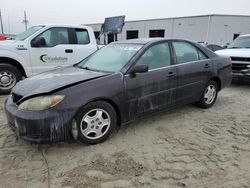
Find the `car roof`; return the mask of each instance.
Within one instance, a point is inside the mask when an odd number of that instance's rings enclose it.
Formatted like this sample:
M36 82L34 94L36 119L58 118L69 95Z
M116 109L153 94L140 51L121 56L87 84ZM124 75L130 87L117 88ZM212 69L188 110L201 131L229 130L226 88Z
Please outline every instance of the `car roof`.
M90 28L91 28L91 27L79 24L64 24L52 23L50 24L47 23L43 24L38 24L33 26L38 26L53 27L63 27L78 28L87 28L85 29Z
M213 57L217 57L219 55L217 55L213 52L207 48L200 44L196 42L188 40L175 38L144 38L140 39L133 39L121 41L112 42L111 44L138 44L146 46L148 46L157 42L164 41L180 41L187 42L191 43L200 49L204 52L205 52L207 56L211 58Z
M120 44L146 44L152 42L167 40L169 39L165 38L142 38L140 39L131 39L122 41L112 42L116 44L122 43Z
M178 41L187 42L191 43L196 44L196 42L189 40L182 39L178 38L160 38L154 37L156 38L146 38L136 39L132 39L120 41L112 42L112 44L132 44L149 45L157 42L164 41Z
M243 34L245 35L240 35L240 37L250 37L250 34Z

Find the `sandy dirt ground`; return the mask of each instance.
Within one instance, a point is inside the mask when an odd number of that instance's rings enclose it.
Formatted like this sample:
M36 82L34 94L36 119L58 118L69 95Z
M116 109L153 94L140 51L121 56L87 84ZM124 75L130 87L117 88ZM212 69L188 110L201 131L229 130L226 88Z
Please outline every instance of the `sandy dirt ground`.
M0 99L0 187L16 187L20 188L27 187L101 187L105 188L122 187L189 187L210 188L219 187L228 188L232 187L239 188L245 188L250 187L250 85L238 85L234 84L220 93L216 104L208 110L200 109L193 105L187 105L168 112L161 113L135 122L122 128L104 143L92 146L80 145L72 141L67 143L48 145L41 145L31 144L20 140L16 140L14 135L7 126L3 108L4 95Z

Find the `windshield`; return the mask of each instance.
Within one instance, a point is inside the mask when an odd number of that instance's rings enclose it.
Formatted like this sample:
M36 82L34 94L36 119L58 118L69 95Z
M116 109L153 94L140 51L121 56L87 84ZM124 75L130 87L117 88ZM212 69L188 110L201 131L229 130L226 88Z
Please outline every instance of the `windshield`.
M87 58L82 61L78 66L81 68L85 68L87 69L100 71L109 72L119 72L128 62L133 56L142 46L143 45L133 44L111 44L107 46L102 48Z
M24 40L39 30L45 26L34 26L32 27L31 27L25 31L21 33L16 36L16 40L20 40L23 41Z
M250 36L248 36L242 37L244 36L240 37L236 39L232 42L233 43L229 45L228 48L250 48Z

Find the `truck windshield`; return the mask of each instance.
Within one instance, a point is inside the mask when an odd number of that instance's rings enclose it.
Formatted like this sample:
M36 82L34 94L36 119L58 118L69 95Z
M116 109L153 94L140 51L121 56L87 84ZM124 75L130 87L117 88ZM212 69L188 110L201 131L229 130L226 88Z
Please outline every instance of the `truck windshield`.
M228 47L229 48L250 48L250 36L243 36L241 37L240 37L234 40Z
M142 46L143 45L133 44L111 44L107 46L102 48L87 58L83 60L79 65L78 63L78 67L87 69L92 70L108 72L118 72L124 67L137 51L139 51Z
M24 40L36 32L44 27L45 26L35 26L31 27L25 31L21 33L16 36L16 40L19 40L23 41Z

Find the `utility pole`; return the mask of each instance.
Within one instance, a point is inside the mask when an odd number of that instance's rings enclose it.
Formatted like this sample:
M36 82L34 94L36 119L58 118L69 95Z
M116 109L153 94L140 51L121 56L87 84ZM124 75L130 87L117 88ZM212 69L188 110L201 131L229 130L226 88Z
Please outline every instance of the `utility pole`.
M25 30L27 30L28 20L27 21L26 11L24 11L24 20L21 22L25 24Z
M10 29L10 16L8 14L8 34L11 34Z
M4 33L3 28L3 24L2 19L1 8L0 11L0 17L1 31L3 35Z

